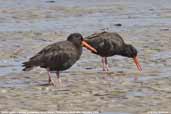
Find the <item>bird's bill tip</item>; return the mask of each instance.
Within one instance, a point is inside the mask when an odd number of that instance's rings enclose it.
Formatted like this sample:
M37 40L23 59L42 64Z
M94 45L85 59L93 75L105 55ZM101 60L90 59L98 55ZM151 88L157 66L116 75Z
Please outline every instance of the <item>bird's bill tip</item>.
M142 71L142 68L138 60L138 57L137 56L132 59L134 59L134 63L135 63L139 71Z
M88 49L94 52L97 52L97 50L91 46L85 41L82 41L82 45Z

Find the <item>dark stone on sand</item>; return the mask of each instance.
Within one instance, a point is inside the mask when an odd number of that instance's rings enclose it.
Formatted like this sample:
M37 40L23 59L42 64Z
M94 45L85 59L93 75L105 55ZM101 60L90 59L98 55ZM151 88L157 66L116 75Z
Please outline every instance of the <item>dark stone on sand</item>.
M47 3L55 3L57 1L51 0L47 1L45 2Z
M86 68L85 69L89 70L94 68L91 67L88 67Z
M114 24L114 25L119 27L123 25L119 23L116 24Z
M163 31L168 31L170 29L168 28L163 28L159 30Z

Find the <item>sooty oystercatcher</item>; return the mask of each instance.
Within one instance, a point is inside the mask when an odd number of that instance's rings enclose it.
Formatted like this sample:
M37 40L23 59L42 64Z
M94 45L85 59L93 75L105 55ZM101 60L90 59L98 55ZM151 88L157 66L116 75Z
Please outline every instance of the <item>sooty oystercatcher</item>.
M104 71L108 71L109 69L107 62L107 57L113 56L115 55L119 55L131 58L133 58L134 61L138 69L139 70L141 71L142 69L140 64L139 63L137 55L137 51L132 45L128 44L126 44L122 38L118 33L114 32L109 32L103 31L105 32L97 33L93 34L85 38L85 41L88 43L98 51L96 52L92 52L94 53L101 56L102 58L103 69Z
M48 72L48 83L54 85L54 84L51 78L50 73L50 72L55 71L57 76L58 81L59 83L61 82L59 76L59 71L62 71L67 69L71 67L80 57L82 53L82 46L83 46L94 52L96 52L96 49L95 49L86 43L83 38L81 34L77 33L73 33L69 35L66 41L63 41L57 42L47 46L44 48L34 56L29 59L29 61L23 63L24 68L23 71L28 71L35 67L39 66L43 68L46 68Z

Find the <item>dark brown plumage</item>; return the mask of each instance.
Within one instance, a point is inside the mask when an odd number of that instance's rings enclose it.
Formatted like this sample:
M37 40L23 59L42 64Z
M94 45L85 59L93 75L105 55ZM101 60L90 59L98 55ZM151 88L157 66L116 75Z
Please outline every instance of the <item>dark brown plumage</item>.
M107 57L113 56L115 55L119 55L131 58L133 58L139 70L142 70L137 58L137 51L132 45L128 44L126 44L122 38L118 33L114 32L102 32L100 33L96 33L89 36L84 39L93 47L97 50L97 53L93 52L96 54L101 56L102 57L103 69L104 70L109 70L108 67L107 61Z
M49 45L44 48L34 56L29 59L29 61L23 63L24 68L23 71L28 71L35 67L39 66L48 70L49 79L49 83L51 82L53 83L50 76L50 71L56 71L57 77L59 80L59 71L62 71L67 69L71 67L80 57L82 53L82 45L86 46L89 49L93 51L97 51L86 43L83 39L82 35L78 33L74 33L69 35L66 41L63 41L57 42L53 44Z

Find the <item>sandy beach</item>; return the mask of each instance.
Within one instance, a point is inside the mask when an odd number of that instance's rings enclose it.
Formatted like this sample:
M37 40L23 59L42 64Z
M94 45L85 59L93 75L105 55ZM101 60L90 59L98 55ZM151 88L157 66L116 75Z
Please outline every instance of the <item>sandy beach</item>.
M113 114L147 114L151 111L163 111L171 113L171 0L142 0L144 1L136 0L105 0L84 0L86 1L78 0L20 0L0 0L0 111L83 111L116 112ZM142 72L138 71L132 59L119 56L114 56L109 58L110 71L106 73L101 70L101 58L98 56L85 49L79 61L70 69L61 73L61 79L63 83L63 87L61 88L47 85L47 81L48 79L46 70L38 68L28 72L22 72L22 62L26 61L32 56L49 44L66 39L69 34L75 32L79 32L85 37L94 33L103 31L103 29L112 32L118 32L126 42L134 45L137 49L140 62L143 68ZM134 76L138 76L138 81L134 81ZM53 74L53 78L55 81L55 74Z

